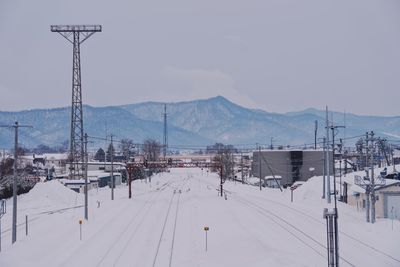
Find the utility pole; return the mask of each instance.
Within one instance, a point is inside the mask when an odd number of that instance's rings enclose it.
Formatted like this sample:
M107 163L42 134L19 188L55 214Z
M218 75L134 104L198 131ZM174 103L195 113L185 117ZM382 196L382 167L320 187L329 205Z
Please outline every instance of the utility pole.
M258 148L259 152L259 173L260 177L259 186L260 192L262 189L262 180L261 175L262 177L261 172L261 147L260 144Z
M326 183L327 187L326 191L327 195L327 203L331 203L331 198L330 181L330 177L329 150L329 127L328 112L328 108L326 105L326 148L325 152L326 152L325 158L326 166L326 172L327 178Z
M372 130L370 133L371 139L370 137L371 143L371 185L371 223L375 223L375 201L376 203L375 194L375 186L374 167L374 145L374 141L375 141L374 137L374 133Z
M366 186L366 218L367 222L370 222L370 183ZM365 165L367 166L366 169L366 177L369 181L369 134L370 133L366 132L366 160Z
M87 152L88 137L87 133L85 133L84 138L84 149L85 153L84 164L84 170L85 186L84 190L85 196L85 210L84 212L85 220L88 220L88 150Z
M335 165L336 167L335 160L335 137L337 133L334 132L339 128L344 128L344 126L339 126L333 125L333 121L331 126L332 134L332 149L333 155L332 160L333 172L334 188L334 192L335 206L336 204L337 197L336 186L336 176ZM340 189L341 187L342 186L340 182ZM341 192L341 189L340 190Z
M243 169L244 171L243 164L243 152L241 152L241 174L242 184L244 184L244 174Z
M223 197L223 182L224 184L223 177L223 164L221 163L219 167L220 167L220 196Z
M324 159L322 160L324 160L323 164L324 162L323 171L323 190L322 199L325 199L326 193L326 172L327 174L326 167L326 139L324 136L323 141L323 149Z
M366 221L368 222L375 223L376 219L375 208L376 203L375 192L375 187L381 186L386 184L386 179L379 179L375 180L374 168L375 162L375 157L374 157L376 145L374 135L375 135L373 131L369 132L366 132L366 136L365 140L366 144L366 167L365 169L366 177L362 178L355 174L355 184L365 189L366 195ZM368 173L371 168L371 174Z
M339 254L338 233L338 220L337 222L338 217L337 208L335 208L331 211L329 211L326 207L323 212L323 216L326 220L327 230L327 242L328 266L331 267L339 267Z
M114 190L115 184L113 172L114 171L113 168L114 147L113 146L113 136L111 133L111 153L110 157L111 161L111 171L110 175L111 183L111 200L114 200Z
M383 151L381 145L382 147L382 140L378 137L377 143L378 147L378 152L377 150L378 156L378 168L381 168L382 166L382 162L381 158L382 154Z
M81 175L79 166L84 160L84 146L83 123L82 90L81 92L81 75L80 52L80 45L96 32L101 32L102 28L101 25L52 25L50 28L51 32L57 32L70 42L73 44L73 68L72 91L71 119L70 144L70 153L69 157L70 165L70 177L73 179L78 179Z
M394 154L394 150L393 145L390 145L391 149L392 161L393 169L393 173L397 172L396 171L395 165Z
M6 126L0 126L1 127L10 128L14 128L15 135L14 146L14 152L13 173L13 177L14 175L13 184L13 209L12 228L12 244L16 242L17 238L17 190L18 168L18 129L22 127L25 127L32 128L32 126L24 125L19 125L18 121L16 121L14 125Z
M164 106L164 112L163 116L164 122L163 141L163 152L164 162L166 159L167 149L168 143L167 120L167 107L165 103Z
M318 122L319 121L315 120L315 124L314 135L315 138L314 139L315 143L314 141L314 150L318 149L317 148L317 138L318 126Z
M0 253L1 251L1 232L2 234L1 225L1 218L2 218L5 213L6 215L6 200L2 199L4 200L0 200Z
M325 207L323 215L326 220L327 230L327 244L328 262L328 266L332 266L339 267L339 256L338 233L338 215L336 193L336 184L335 175L334 168L335 170L334 149L335 151L334 143L334 139L335 135L334 131L336 128L336 126L330 126L328 116L328 107L326 107L326 152L325 156L326 166L327 182L326 180L327 188L327 203L331 203L330 177L330 173L329 144L329 129L332 129L332 138L333 160L332 159L333 167L334 193L334 207L332 211L330 211Z
M129 174L128 179L128 195L129 199L131 198L132 194L131 186L132 180L132 175L135 169L135 165L134 167L133 163L127 163L127 166L128 176Z
M340 189L339 187L340 195L339 193L340 201L344 200L343 199L342 190L342 155L343 141L344 140L340 139L339 151L340 155L339 168L339 179Z
M13 209L12 230L12 243L15 243L17 238L17 187L17 179L18 173L17 175L18 169L17 171L18 149L18 131L19 125L18 127L18 122L15 122L15 128L14 126L15 132L14 153L13 172L14 176L13 185Z

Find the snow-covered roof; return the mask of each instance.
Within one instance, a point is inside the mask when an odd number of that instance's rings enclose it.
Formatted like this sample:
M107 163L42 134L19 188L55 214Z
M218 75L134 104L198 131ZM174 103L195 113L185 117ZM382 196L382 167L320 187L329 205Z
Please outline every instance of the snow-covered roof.
M97 165L101 166L105 165L107 166L111 166L111 162L102 162L94 161L90 161L89 163L88 161L88 165ZM113 165L118 166L125 166L125 163L117 162L113 162Z
M358 176L362 178L365 176L365 171L357 171L359 172L350 173L345 176L342 177L342 181L345 182L350 185L349 189L355 193L365 193L365 189L355 183L356 176ZM379 190L396 184L400 184L400 180L389 179L385 179L379 178L380 181L384 180L382 185L378 186L377 186L375 190ZM378 182L378 177L380 172L384 170L384 168L377 168L374 170L375 178ZM367 184L370 182L367 180L365 180L365 183Z
M97 171L98 170L94 171L88 171L88 176L90 179L95 178L109 177L111 175L110 172L101 171ZM117 172L113 173L114 176L121 176L121 174Z
M266 180L270 180L273 179L271 180L278 179L276 180L281 179L282 179L282 177L278 175L275 175L275 177L273 176L265 176L264 180L265 179Z
M68 159L68 154L64 153L45 153L40 156L42 156L48 160L64 160ZM35 155L35 157L39 156L41 155Z
M67 185L68 184L84 184L85 182L85 180L83 179L62 179L60 180L63 184Z
M319 148L315 149L303 149L289 148L285 148L284 146L284 149L262 149L259 151L264 152L290 152L294 151L311 152L323 152L323 149ZM257 150L252 151L258 153L258 150Z

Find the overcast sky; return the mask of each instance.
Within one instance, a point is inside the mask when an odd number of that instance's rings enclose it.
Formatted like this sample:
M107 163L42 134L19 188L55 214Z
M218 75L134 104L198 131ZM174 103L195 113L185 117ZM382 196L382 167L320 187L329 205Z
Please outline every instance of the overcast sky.
M15 110L66 106L70 105L72 80L72 46L58 34L49 31L50 24L102 24L103 31L92 36L81 46L83 101L87 104L97 106L125 104L146 101L180 101L222 95L243 106L274 112L296 111L311 107L322 108L327 104L331 109L361 114L400 115L400 0L338 0L332 1L310 0L262 0L258 1L248 0L239 1L229 0L163 0L157 1L109 0L34 0L0 0L0 110Z

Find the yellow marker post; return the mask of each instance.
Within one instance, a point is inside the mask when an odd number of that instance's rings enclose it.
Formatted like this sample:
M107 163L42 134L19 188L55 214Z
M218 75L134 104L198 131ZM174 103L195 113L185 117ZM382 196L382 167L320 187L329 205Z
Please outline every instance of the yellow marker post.
M207 252L208 245L207 242L208 244L207 235L208 230L209 232L209 227L207 226L205 226L204 229L206 236L206 250Z
M82 240L82 225L83 221L81 220L79 220L80 230L80 240Z

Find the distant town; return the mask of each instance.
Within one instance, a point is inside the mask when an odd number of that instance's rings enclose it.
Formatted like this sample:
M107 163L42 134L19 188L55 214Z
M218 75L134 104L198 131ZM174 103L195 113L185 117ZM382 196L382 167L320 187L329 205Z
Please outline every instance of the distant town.
M103 266L200 267L387 266L400 267L400 118L398 114L400 65L399 4L394 1L168 1L7 1L0 1L0 192L0 267L7 267L80 267Z

